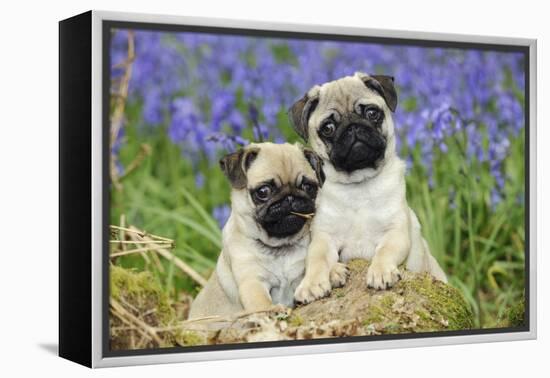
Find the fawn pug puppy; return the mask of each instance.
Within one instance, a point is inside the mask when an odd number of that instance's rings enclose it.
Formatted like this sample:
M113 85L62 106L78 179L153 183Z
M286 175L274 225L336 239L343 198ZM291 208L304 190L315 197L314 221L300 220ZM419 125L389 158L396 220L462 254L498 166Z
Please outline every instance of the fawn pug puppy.
M245 310L250 311L270 310L274 305L292 306L294 302L294 292L304 275L306 254L310 239L309 227L315 210L318 189L322 184L321 162L313 151L289 144L260 143L252 144L237 152L228 155L220 161L221 168L231 183L231 214L222 232L223 247L214 273L192 304L189 318L194 318L215 315L227 315Z
M341 276L342 266L338 261L346 262L354 258L362 258L372 261L366 276L368 286L378 289L389 288L400 279L399 266L404 262L407 269L416 272L429 272L440 281L446 281L446 276L434 258L421 234L421 229L418 219L407 203L405 185L405 163L396 155L396 143L392 116L397 104L397 96L392 77L357 73L350 76L314 87L292 106L288 113L294 128L322 159L326 181L319 195L318 209L311 227L312 241L308 252L305 277L295 292L295 299L300 302L309 302L326 295L331 290L331 275Z

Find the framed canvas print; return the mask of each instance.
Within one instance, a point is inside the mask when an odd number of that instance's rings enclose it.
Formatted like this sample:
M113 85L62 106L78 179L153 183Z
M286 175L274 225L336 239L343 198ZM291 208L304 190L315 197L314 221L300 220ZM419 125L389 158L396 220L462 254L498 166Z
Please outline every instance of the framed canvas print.
M59 355L90 367L97 367L387 348L528 339L536 337L535 154L536 40L441 34L91 11L60 22L60 200Z

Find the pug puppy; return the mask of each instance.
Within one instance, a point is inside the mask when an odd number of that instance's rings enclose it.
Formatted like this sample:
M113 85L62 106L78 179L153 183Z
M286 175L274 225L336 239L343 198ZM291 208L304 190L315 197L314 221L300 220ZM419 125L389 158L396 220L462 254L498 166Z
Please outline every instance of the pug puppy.
M307 257L305 277L295 292L295 300L306 303L327 295L331 288L331 276L342 271L338 261L345 262L355 258L371 260L366 279L369 287L380 289L389 288L400 279L399 266L404 262L406 268L414 272L430 272L437 280L446 281L446 276L433 256L421 234L421 228L415 213L407 204L405 180L405 163L396 155L396 143L392 115L397 105L397 96L392 77L358 73L312 88L288 110L291 122L300 136L309 143L322 160L326 181L319 195L318 210L311 226L312 240Z
M252 144L237 152L225 156L220 162L221 168L231 183L231 214L222 232L223 247L214 272L205 286L193 302L190 311L189 319L214 315L229 315L243 311L259 311L293 306L295 289L303 278L307 248L310 242L309 226L315 210L318 190L323 182L320 160L314 152L297 145L262 143Z

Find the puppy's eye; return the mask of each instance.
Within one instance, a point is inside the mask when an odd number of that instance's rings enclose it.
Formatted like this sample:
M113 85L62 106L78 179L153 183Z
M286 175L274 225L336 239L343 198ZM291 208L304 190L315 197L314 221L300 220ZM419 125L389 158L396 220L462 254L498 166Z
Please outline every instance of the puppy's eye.
M379 121L381 117L381 113L380 109L371 107L369 108L365 108L364 113L364 117L369 120L372 121Z
M265 201L269 199L272 193L272 189L270 185L264 185L260 187L254 192L255 197L260 201Z
M316 190L317 189L315 185L307 182L303 182L301 186L302 190L304 190L306 193L311 194L315 192Z
M332 136L336 129L336 127L334 123L330 122L322 125L320 129L320 132L323 136L328 137Z

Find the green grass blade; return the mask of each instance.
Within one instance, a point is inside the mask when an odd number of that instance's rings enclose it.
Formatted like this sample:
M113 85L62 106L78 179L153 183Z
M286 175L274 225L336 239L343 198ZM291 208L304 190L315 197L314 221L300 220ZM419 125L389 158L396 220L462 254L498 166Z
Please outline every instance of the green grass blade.
M189 191L182 187L180 189L183 195L196 212L199 214L206 224L213 232L218 234L221 239L221 231L219 226L217 222L205 209L193 195Z
M133 205L137 208L144 212L157 215L180 223L192 229L206 238L216 245L215 246L221 249L222 246L221 241L221 234L212 231L189 217L184 216L176 213L172 211L168 211L160 208L155 208L138 205Z

